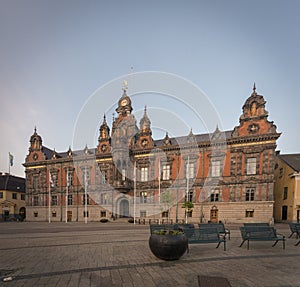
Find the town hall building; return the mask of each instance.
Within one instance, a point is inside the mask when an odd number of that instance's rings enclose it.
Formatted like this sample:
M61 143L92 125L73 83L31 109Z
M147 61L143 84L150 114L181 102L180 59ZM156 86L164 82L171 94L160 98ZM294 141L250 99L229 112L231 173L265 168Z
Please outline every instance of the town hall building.
M68 149L64 152L57 152L45 146L41 137L35 129L30 139L29 151L24 164L26 175L26 216L28 221L100 221L101 219L116 220L120 218L132 218L136 221L154 222L169 219L173 222L183 222L187 220L192 223L221 221L225 223L262 222L272 222L273 216L274 198L273 194L274 182L274 169L276 142L280 135L276 130L274 123L268 120L264 97L258 94L254 85L251 95L246 99L238 125L229 131L221 131L217 128L209 134L193 134L192 129L189 134L174 138L167 135L160 139L152 138L151 121L148 116L146 108L138 124L133 112L133 104L124 87L116 108L117 115L113 120L112 127L108 126L105 115L100 127L97 147L91 148L86 147L81 150Z

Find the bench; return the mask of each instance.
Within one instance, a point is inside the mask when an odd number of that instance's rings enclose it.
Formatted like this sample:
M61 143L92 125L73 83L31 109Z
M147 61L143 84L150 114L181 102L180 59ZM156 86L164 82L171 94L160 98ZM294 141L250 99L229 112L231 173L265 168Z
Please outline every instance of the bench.
M217 228L217 229L221 236L222 235L226 237L227 234L230 241L230 230L226 228L225 229L224 223L221 222L217 223L204 223L198 224L199 228L206 228L204 227L210 228L212 227Z
M217 248L218 248L222 242L224 245L224 251L226 251L226 240L225 236L220 235L217 228L215 227L206 227L204 228L183 228L184 233L188 239L188 245L191 244L213 243L217 243L216 249ZM189 245L188 247L188 254L189 252Z
M295 226L296 228L297 238L300 238L300 224L296 224ZM300 240L294 245L297 246L300 244Z
M298 234L297 235L297 239L299 236L299 234L297 232L297 226L300 226L300 223L296 223L290 222L288 223L290 228L291 233L288 238L291 238L294 233Z
M282 241L283 243L283 249L285 249L285 236L277 233L274 227L268 226L243 226L245 227L240 227L241 235L243 240L239 247L243 245L246 240L247 242L247 249L249 249L249 241L275 241L275 243L271 246L273 247L279 242L277 241Z
M245 227L252 226L270 226L269 223L244 223L244 227L247 226Z

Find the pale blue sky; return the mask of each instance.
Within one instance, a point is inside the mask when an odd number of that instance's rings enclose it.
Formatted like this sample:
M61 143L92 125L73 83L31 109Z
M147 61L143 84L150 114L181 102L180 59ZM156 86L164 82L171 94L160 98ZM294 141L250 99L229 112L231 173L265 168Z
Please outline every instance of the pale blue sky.
M298 153L300 137L297 117L299 113L300 51L300 2L296 0L281 1L271 0L244 1L240 0L198 1L105 1L71 0L52 1L48 0L0 0L0 93L1 97L0 114L1 139L0 171L8 172L8 151L14 155L15 163L11 170L13 174L24 176L23 163L28 152L29 140L35 125L43 139L43 144L58 151L66 151L72 143L74 126L80 112L89 98L98 88L115 79L129 73L132 65L134 72L159 71L178 75L197 85L205 94L218 112L224 130L233 129L239 122L243 104L252 92L253 81L257 83L257 92L263 95L267 102L266 107L269 112L269 120L274 121L282 135L278 142L278 148L283 153ZM174 106L174 112L188 124L186 130L180 130L176 136L187 134L191 126L195 133L207 133L187 112L181 112ZM143 100L132 101L138 122L145 103L148 107L151 121L151 105L159 106L159 97L144 96ZM119 94L103 96L98 121L102 121L103 109L109 109L107 98L118 99L122 93L120 81ZM88 147L94 146L91 140L87 139ZM109 113L107 119L110 124L112 117ZM166 109L173 110L170 104ZM129 95L131 82L129 78Z

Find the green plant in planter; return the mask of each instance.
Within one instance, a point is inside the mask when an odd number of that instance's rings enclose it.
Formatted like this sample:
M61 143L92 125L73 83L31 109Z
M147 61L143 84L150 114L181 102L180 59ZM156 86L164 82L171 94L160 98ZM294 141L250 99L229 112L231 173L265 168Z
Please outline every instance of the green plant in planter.
M149 246L153 254L157 257L164 260L177 260L186 252L188 244L187 238L183 232L179 230L173 229L169 223L170 219L170 209L173 204L173 196L169 191L165 191L161 196L161 207L162 211L168 211L168 224L160 230L155 230L151 235L149 239Z
M157 230L153 232L153 234L162 235L171 235L175 236L184 234L184 232L179 230L172 230L168 229L166 230Z

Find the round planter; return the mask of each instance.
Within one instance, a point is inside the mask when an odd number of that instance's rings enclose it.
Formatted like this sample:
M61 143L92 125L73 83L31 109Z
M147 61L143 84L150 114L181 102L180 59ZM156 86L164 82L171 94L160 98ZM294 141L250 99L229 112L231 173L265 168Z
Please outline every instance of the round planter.
M153 254L157 257L164 260L177 260L186 252L188 245L188 241L185 235L184 234L174 235L166 235L152 234L149 239L149 246Z

